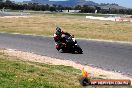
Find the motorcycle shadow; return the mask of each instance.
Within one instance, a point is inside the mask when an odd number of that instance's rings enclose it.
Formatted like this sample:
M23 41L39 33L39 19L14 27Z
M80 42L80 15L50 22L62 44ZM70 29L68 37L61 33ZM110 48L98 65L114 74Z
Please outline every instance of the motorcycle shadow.
M71 51L66 51L60 50L57 52L61 53L65 53L74 54L83 54L83 51L79 52L73 51L75 52Z

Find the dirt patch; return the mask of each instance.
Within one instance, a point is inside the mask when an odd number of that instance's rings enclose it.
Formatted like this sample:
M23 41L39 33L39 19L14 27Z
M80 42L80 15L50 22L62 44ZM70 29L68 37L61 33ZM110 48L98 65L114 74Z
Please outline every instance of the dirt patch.
M48 56L43 56L32 53L26 52L15 50L10 49L6 49L2 51L4 52L4 53L10 56L14 56L17 57L22 60L27 61L37 62L51 64L58 65L62 65L71 66L77 69L80 69L80 71L83 67L89 74L90 72L91 77L94 77L106 79L128 79L132 81L132 78L130 77L126 77L128 76L123 75L120 73L110 71L106 71L101 69L92 67L90 66L82 65L78 63L76 63L72 61L66 60L61 60L56 58L46 57Z

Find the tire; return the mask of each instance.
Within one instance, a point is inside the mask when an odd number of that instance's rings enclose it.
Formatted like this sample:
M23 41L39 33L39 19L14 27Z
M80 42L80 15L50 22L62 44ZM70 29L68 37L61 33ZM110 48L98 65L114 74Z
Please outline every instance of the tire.
M83 53L82 49L78 46L77 45L76 50L78 54L83 54Z

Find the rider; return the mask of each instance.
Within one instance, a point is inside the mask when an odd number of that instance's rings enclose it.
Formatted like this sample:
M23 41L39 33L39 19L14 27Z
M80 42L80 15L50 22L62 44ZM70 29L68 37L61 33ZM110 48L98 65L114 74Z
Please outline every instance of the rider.
M54 35L54 39L56 43L56 49L59 50L60 50L61 46L62 47L67 45L63 42L65 40L62 38L62 34L69 35L71 35L69 33L61 31L61 28L57 27L56 30L55 34Z

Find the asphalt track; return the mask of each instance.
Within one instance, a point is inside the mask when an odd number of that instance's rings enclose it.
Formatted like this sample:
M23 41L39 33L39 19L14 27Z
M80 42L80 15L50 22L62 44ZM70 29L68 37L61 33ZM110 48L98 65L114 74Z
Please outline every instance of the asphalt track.
M22 51L33 52L40 55L45 55L51 57L53 57L61 59L71 60L76 62L80 62L82 64L86 64L84 65L91 64L98 67L104 68L108 70L113 70L120 71L123 73L132 75L132 45L130 44L124 44L108 42L104 42L85 40L78 40L79 45L80 45L83 50L84 54L78 54L62 53L58 53L56 49L54 47L54 43L53 38L49 37L39 36L23 35L13 34L4 33L0 33L0 48L7 48L20 50Z

